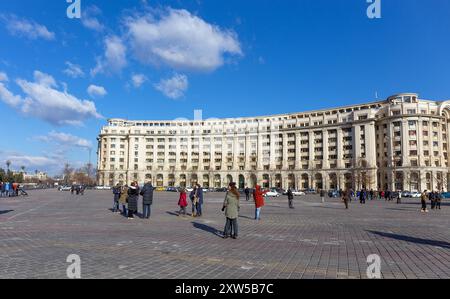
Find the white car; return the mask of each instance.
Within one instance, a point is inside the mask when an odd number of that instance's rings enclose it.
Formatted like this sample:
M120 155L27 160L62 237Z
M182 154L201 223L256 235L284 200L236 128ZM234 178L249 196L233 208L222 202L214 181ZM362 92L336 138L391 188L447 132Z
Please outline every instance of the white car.
M410 195L411 198L420 198L421 197L421 193L419 192L411 192Z
M71 186L61 186L63 187L59 187L59 191L71 191Z
M294 191L292 192L294 196L305 196L306 195L305 192L301 191Z
M267 192L267 194L266 192L264 196L267 197L280 197L280 193L276 192L278 191L272 190L270 191Z

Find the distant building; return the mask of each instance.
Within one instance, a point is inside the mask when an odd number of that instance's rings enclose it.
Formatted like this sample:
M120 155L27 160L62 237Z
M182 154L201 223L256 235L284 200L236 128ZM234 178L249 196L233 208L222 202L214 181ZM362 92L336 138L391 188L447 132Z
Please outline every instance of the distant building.
M48 176L47 173L43 172L40 172L29 174L25 172L22 172L23 174L24 181L30 181L35 180L44 181L48 180Z
M103 127L98 138L98 177L100 185L128 184L135 180L142 182L150 179L157 186L191 186L197 182L208 187L222 187L232 180L240 186L254 186L257 182L265 187L333 189L338 188L358 188L401 190L427 190L447 189L449 182L449 159L448 155L450 110L450 101L433 101L420 99L414 92L390 96L387 100L364 104L300 113L268 116L213 120L131 121L120 119L110 119L107 126Z

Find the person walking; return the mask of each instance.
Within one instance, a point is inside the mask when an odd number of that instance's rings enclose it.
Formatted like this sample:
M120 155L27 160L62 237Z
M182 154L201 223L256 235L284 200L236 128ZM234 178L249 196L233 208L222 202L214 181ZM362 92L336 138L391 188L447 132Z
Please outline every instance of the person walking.
M229 238L230 236L234 239L238 238L238 221L240 207L239 200L240 194L236 187L236 183L233 182L229 184L229 189L226 195L223 205L222 211L225 211L226 222L223 235L223 238Z
M140 192L140 195L144 196L143 197L143 218L148 219L150 218L151 214L151 205L153 204L153 200L154 188L149 180L144 186Z
M366 189L362 189L360 192L360 202L361 204L365 204L366 202L366 198L367 194L365 190Z
M294 209L293 202L294 196L292 191L290 187L287 192L288 201L289 207L290 209Z
M5 192L5 184L2 182L0 182L0 197L3 197Z
M322 189L320 192L321 202L324 203L325 203L325 198L326 194L325 190Z
M191 216L194 217L198 216L197 215L197 202L198 198L196 198L196 187L195 185L193 189L190 193L189 197L191 201L192 207L192 212Z
M345 205L345 209L348 209L349 208L348 205L350 194L350 192L347 188L347 190L343 192L342 201L343 201Z
M119 184L117 184L113 189L113 193L114 197L113 206L112 212L115 213L120 213L119 205L119 201L121 196L121 190L122 190Z
M249 201L250 197L250 190L247 186L244 191L246 197L246 201Z
M127 209L128 193L128 189L129 189L127 185L126 185L121 188L121 194L119 200L119 202L122 206L122 212L123 216L127 216Z
M427 191L426 189L423 193L422 191L421 198L421 206L422 204L421 212L426 212L426 213L428 212L427 207Z
M133 182L128 190L128 219L134 219L134 214L137 213L138 203L138 199L139 195L138 190L136 186L135 182Z
M186 215L186 208L188 205L187 200L187 196L186 191L183 187L180 192L178 204L179 208L180 206L179 215L187 216Z
M253 194L255 205L255 220L261 220L260 216L261 210L265 203L264 202L264 194L266 193L261 190L261 186L257 185L255 186L255 190Z
M196 196L197 200L197 217L201 217L202 215L202 208L204 201L204 196L203 189L200 184L197 184Z

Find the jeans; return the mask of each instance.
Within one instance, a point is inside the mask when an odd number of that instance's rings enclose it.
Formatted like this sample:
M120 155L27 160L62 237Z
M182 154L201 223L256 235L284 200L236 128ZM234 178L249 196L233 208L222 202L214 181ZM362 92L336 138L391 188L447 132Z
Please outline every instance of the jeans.
M122 211L123 215L127 215L127 208L125 204L122 204Z
M198 202L196 207L197 209L197 216L202 216L202 204L199 203Z
M255 211L255 220L260 220L260 218L261 206L260 208L256 208Z
M186 215L186 207L180 207L179 214L182 215Z
M289 204L289 208L292 208L290 209L294 208L293 203L293 199L288 199Z
M143 204L143 218L149 219L151 215L151 205L149 204Z
M115 212L119 211L119 202L118 201L114 201L113 208L113 212Z
M224 230L224 236L232 236L237 237L238 235L238 224L237 219L233 219L227 218L226 220L226 224Z
M197 205L199 204L195 204L193 200L192 202L192 216L196 216L197 212Z

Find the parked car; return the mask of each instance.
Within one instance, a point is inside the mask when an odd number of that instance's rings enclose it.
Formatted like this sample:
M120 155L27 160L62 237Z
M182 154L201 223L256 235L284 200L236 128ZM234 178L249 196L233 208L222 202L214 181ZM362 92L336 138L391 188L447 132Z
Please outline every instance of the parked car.
M294 196L304 196L306 195L305 192L297 190L295 190L292 192Z
M442 198L447 199L449 199L450 197L450 192L444 192L440 195L442 195Z
M328 196L331 198L338 198L339 196L339 191L337 190L331 190L328 192Z
M165 190L168 192L179 192L178 188L174 187L169 187Z
M267 197L280 197L280 193L276 192L278 191L274 189L269 190L268 192L266 192L264 196Z
M409 191L403 191L402 193L401 191L402 198L406 198L411 197L411 192Z
M58 190L61 191L71 191L71 186L62 186L58 187Z
M307 194L315 194L316 192L316 190L312 188L309 188L304 191L306 195Z
M421 197L421 193L416 191L417 192L410 192L410 196L408 197L413 198L419 198Z

